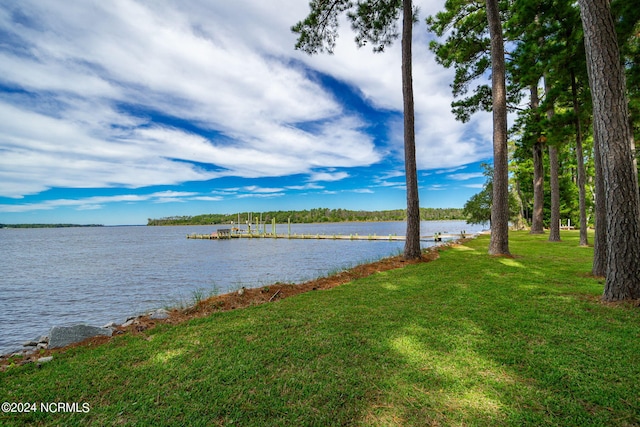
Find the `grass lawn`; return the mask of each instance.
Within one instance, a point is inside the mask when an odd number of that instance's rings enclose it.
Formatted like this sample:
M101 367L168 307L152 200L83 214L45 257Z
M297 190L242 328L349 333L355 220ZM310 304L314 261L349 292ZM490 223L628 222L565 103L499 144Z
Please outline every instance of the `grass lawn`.
M547 237L518 232L509 236L513 259L487 256L488 235L440 252L439 260L380 273L329 290L310 292L269 304L216 314L177 325L161 325L141 335L122 335L99 347L71 349L38 368L32 364L0 372L0 402L36 402L38 413L0 413L0 425L104 425L375 426L423 426L576 425L627 426L640 425L640 309L630 304L606 305L599 301L604 281L590 277L592 248L579 248L577 232L562 232L562 243L548 243ZM87 413L42 413L40 402L89 403Z

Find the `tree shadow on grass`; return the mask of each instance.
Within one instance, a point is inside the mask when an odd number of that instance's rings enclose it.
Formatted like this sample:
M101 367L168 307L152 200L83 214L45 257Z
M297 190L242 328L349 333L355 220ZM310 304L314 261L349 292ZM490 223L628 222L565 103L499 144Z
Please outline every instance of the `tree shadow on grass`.
M406 306L408 323L398 322L395 335L386 340L388 350L403 368L387 371L384 397L370 407L363 417L363 424L386 425L635 425L640 422L640 388L635 380L640 374L640 368L632 360L640 349L637 338L640 334L640 313L631 309L611 309L590 298L581 298L585 291L596 287L595 281L585 278L585 284L556 283L539 273L547 270L528 258L504 259L487 257L478 266L482 273L456 273L450 269L445 283L439 283L428 276L415 275L405 281L425 289L422 298L430 304L413 303ZM567 294L566 288L579 287L575 294ZM489 279L479 281L479 274Z

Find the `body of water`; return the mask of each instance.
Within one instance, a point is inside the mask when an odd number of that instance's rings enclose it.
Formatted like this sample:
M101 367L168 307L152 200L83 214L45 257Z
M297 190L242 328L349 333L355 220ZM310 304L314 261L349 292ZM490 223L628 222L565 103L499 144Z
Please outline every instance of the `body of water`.
M127 317L158 308L191 303L196 294L226 293L244 287L258 287L278 282L299 283L363 263L402 253L404 242L374 241L260 239L204 240L185 239L189 233L212 233L218 226L184 226L170 227L124 226L118 227L29 229L0 229L0 355L18 349L23 341L47 334L52 326L82 323L100 326L112 321L123 322ZM350 234L405 235L405 222L370 223L291 224L291 233L306 234ZM469 225L462 221L430 221L422 223L422 234L472 232L480 231L483 227ZM277 233L288 233L287 224L278 226Z

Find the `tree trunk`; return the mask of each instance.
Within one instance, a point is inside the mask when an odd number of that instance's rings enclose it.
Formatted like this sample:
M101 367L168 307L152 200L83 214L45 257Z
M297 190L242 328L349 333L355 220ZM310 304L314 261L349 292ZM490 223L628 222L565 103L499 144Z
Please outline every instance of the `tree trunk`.
M595 226L594 249L594 257L592 270L592 274L597 277L604 277L606 273L607 253L606 216L604 178L602 169L600 152L599 148L600 144L597 139L601 132L595 130L596 124L594 122L594 153L595 175L594 179L595 183Z
M421 257L420 238L420 214L415 145L414 112L413 86L412 79L412 44L413 10L411 0L403 0L402 60L402 77L404 112L404 136L405 166L407 193L407 227L404 254L404 259L415 259Z
M550 175L551 211L549 241L552 242L557 242L561 241L560 234L560 201L559 178L559 170L558 149L553 144L549 144ZM547 117L550 122L554 115L553 103L551 103L547 111ZM545 93L549 95L550 89L548 79L545 76Z
M536 141L532 147L533 161L533 186L534 198L531 229L530 234L540 234L544 233L543 217L544 211L544 175L543 152L543 140L541 135ZM530 87L531 97L531 110L536 114L539 107L538 86L535 84Z
M491 40L492 86L494 169L493 184L493 195L491 211L491 235L489 249L489 255L510 255L508 238L509 216L508 189L508 159L507 136L507 119L504 44L498 5L498 0L486 0L488 26Z
M587 58L587 67L593 100L594 138L599 145L605 192L607 251L606 282L603 297L605 301L612 301L640 298L640 204L638 192L638 181L634 158L634 144L630 125L625 80L621 63L614 23L611 13L609 0L579 0Z
M580 246L588 246L587 226L586 209L585 170L583 149L582 140L582 132L580 116L580 111L577 93L576 79L574 69L570 71L571 76L573 107L575 117L576 139L577 175L578 174L579 201L580 221Z
M561 241L560 234L560 209L559 174L559 168L558 151L557 147L550 145L549 148L550 174L551 211L550 220L550 226L549 241L554 242Z

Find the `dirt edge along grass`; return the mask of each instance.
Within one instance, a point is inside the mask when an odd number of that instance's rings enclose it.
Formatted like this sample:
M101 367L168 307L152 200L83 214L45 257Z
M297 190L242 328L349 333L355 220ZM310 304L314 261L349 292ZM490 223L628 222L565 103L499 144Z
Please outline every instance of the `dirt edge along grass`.
M52 350L41 350L32 354L10 357L6 356L0 360L0 372L10 367L34 363L40 358L62 353L71 348L80 347L92 347L106 343L112 338L125 334L138 334L143 333L160 324L179 324L194 318L204 317L214 313L246 308L283 299L289 297L312 291L329 289L379 272L401 268L407 265L423 262L427 262L437 259L439 251L459 242L450 242L436 246L425 248L420 259L407 261L400 255L383 258L379 260L358 265L342 270L330 275L311 280L298 284L293 284L277 282L266 286L251 288L244 288L223 294L215 292L206 295L205 291L199 290L194 294L192 304L181 303L174 306L165 308L169 313L169 318L164 320L154 320L148 315L141 315L136 317L132 324L125 326L120 325L116 326L112 337L103 336L91 338L79 343Z

